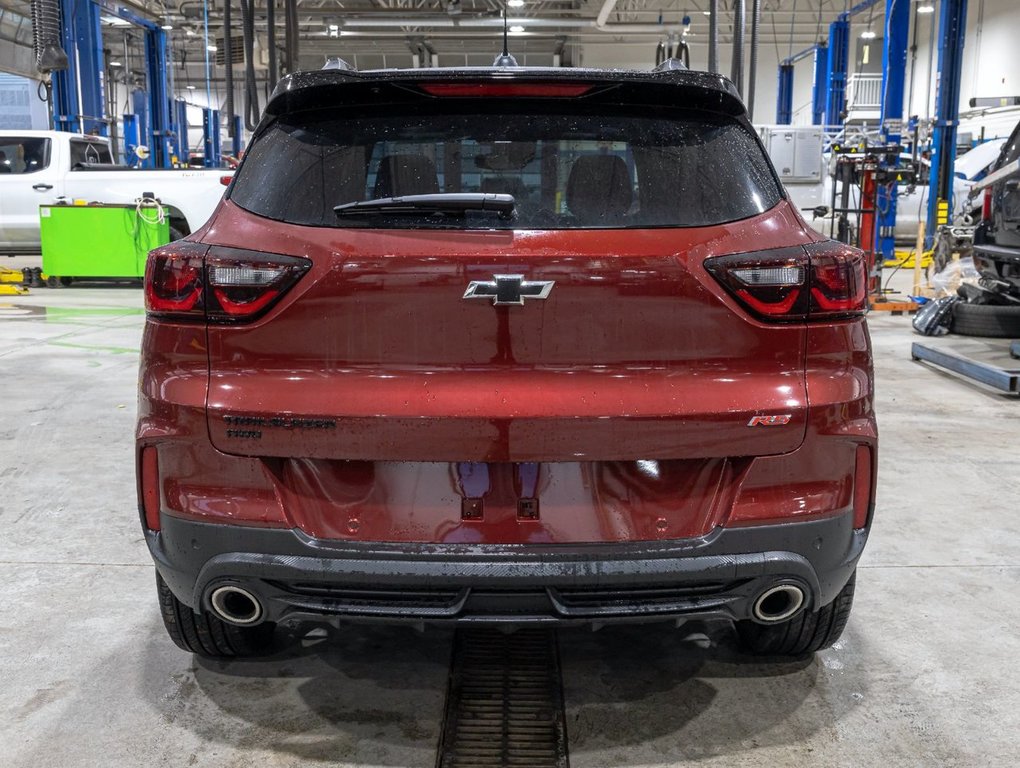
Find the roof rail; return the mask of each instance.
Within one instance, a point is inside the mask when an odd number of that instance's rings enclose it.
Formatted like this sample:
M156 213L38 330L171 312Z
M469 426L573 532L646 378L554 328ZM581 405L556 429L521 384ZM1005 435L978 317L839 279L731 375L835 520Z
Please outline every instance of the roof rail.
M675 57L666 59L651 70L654 72L665 72L679 70L687 70L690 68L680 59Z
M356 71L356 68L349 64L347 61L340 57L327 57L325 63L322 68L322 70L333 70Z

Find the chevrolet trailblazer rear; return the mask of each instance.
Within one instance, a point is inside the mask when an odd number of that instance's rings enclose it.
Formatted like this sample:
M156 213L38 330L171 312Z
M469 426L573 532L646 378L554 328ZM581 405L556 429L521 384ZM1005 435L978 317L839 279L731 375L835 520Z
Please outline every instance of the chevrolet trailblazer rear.
M279 84L224 202L205 229L149 254L138 432L139 502L168 633L180 647L207 657L263 653L278 623L353 621L583 623L701 618L733 620L748 651L799 655L833 643L846 623L873 503L876 440L862 254L813 234L787 200L731 84L720 76L683 71L492 69L298 73Z

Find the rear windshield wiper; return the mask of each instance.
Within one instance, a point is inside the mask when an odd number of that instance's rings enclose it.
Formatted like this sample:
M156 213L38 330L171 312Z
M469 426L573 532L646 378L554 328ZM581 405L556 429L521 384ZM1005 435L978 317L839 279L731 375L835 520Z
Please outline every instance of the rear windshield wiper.
M440 213L444 214L461 215L469 211L496 212L501 218L511 218L515 210L515 198L509 194L479 193L435 193L373 199L347 203L334 207L334 212L338 217L368 214L405 215L414 215Z

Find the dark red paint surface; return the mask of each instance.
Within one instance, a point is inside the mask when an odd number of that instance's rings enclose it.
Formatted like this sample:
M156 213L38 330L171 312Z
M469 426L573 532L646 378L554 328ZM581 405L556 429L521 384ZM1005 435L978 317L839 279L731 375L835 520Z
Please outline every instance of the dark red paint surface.
M138 445L157 447L163 513L203 520L299 528L313 537L364 541L415 542L554 543L672 539L703 535L716 527L831 515L873 499L874 471L857 464L876 454L870 346L863 318L820 324L767 324L749 317L701 266L711 256L805 244L816 240L787 202L751 220L697 229L494 232L319 229L260 219L226 202L196 238L211 244L308 257L314 266L267 315L251 324L198 326L149 320L143 345ZM469 281L491 279L495 273L520 273L532 280L555 280L549 299L511 308L460 299ZM286 418L285 426L257 425L258 439L233 436L237 418L255 422ZM748 427L755 415L791 415L787 425ZM539 519L520 519L518 500L539 499ZM464 498L482 499L482 519L462 518ZM297 418L320 426L291 426Z

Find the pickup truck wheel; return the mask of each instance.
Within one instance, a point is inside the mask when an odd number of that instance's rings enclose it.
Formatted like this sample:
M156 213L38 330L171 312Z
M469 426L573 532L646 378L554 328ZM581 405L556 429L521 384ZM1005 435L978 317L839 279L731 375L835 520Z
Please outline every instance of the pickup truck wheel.
M959 302L953 308L953 314L950 326L950 332L963 335L996 338L1020 338L1020 305L1013 306L987 305Z
M239 627L222 621L207 612L199 614L177 599L157 571L156 577L157 591L161 615L167 632L175 644L182 649L204 658L223 659L249 657L267 655L272 649L275 624L267 622L251 627Z
M768 625L746 620L735 622L740 643L744 650L757 655L778 656L803 656L828 647L838 640L848 621L853 601L856 571L833 602L815 611L804 611L788 621Z

